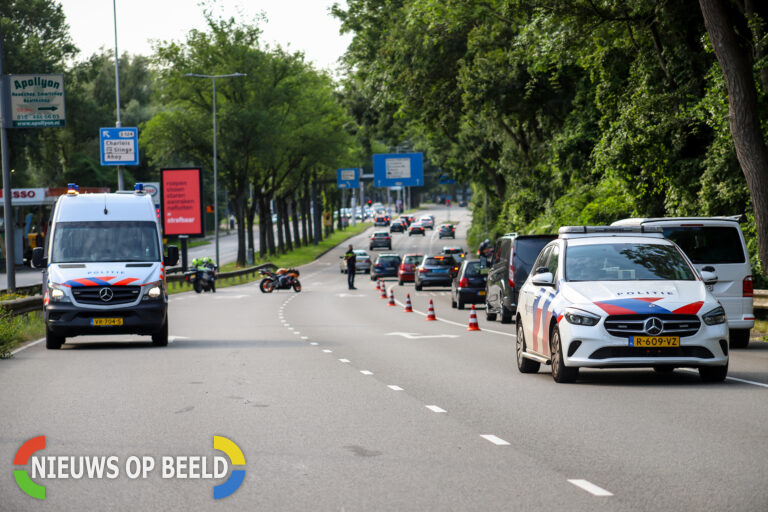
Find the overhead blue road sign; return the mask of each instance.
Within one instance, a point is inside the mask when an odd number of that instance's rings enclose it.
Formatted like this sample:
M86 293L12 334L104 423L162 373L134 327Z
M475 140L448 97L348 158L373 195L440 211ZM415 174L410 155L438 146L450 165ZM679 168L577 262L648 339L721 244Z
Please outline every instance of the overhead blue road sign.
M139 166L138 128L134 127L116 127L112 128L99 128L100 140L100 158L102 166L114 166L118 165L129 166Z
M447 185L454 184L457 182L455 180L446 174L441 174L438 178L438 183L443 185Z
M342 189L356 189L360 187L360 169L351 168L349 169L337 169L337 188Z
M401 154L373 154L374 182L374 187L415 186L424 186L423 165L423 153L403 153Z

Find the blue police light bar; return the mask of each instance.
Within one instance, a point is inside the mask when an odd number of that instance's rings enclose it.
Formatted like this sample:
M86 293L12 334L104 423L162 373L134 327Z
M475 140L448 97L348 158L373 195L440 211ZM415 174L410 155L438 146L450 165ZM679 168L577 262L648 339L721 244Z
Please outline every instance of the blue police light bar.
M599 234L644 233L663 233L663 228L659 226L647 226L642 225L638 226L564 226L558 229L558 234L588 234L592 233Z
M134 192L137 193L143 193L144 191L144 187L143 183L136 183L134 186Z

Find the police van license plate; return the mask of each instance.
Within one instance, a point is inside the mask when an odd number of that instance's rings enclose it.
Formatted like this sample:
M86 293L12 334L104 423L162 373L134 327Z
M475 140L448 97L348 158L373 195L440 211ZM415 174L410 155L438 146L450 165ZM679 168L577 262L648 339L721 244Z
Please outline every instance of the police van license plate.
M629 338L629 346L649 348L670 347L680 347L680 338L676 336L633 336Z
M92 326L123 326L123 318L94 318L90 321Z

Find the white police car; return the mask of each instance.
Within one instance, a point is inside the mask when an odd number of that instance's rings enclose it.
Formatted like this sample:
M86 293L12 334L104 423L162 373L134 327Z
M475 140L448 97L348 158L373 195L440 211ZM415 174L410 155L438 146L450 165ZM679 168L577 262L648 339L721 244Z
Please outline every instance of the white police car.
M677 367L697 367L703 381L723 381L728 371L728 331L725 312L720 304L707 289L705 282L714 281L717 277L711 272L698 273L677 245L663 237L660 228L638 226L634 227L573 226L560 228L559 238L549 243L540 253L520 293L517 315L517 363L521 373L536 373L541 364L551 364L553 379L558 382L569 382L577 379L580 367L608 368L613 367L651 367L660 372L668 372Z

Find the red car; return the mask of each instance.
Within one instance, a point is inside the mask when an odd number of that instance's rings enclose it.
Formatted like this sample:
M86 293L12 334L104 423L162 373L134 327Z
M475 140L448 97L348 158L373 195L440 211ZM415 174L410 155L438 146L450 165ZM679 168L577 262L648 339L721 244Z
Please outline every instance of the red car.
M415 267L422 261L424 254L405 254L402 262L399 267L397 276L398 278L398 284L402 286L404 282L413 282L415 278Z

